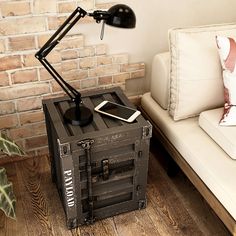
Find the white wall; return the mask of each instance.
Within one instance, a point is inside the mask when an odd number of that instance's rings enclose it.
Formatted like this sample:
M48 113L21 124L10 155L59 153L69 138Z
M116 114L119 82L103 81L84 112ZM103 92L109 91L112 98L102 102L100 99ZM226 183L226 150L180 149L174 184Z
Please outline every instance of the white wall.
M105 33L103 43L108 43L109 53L129 52L131 62L137 62L142 61L146 63L146 77L144 81L143 91L147 91L149 88L149 84L151 68L151 62L154 55L158 52L162 52L168 50L167 32L169 28L218 23L232 22L236 22L236 0L161 0L148 0L144 1L130 0L123 0L118 3L123 3L129 5L135 12L137 20L136 28L131 30L123 29L117 29L107 26L105 28ZM83 25L80 29L90 43L99 43L99 38L101 25L93 24ZM133 87L135 91L135 84L132 84ZM99 2L103 2L102 0L98 0Z

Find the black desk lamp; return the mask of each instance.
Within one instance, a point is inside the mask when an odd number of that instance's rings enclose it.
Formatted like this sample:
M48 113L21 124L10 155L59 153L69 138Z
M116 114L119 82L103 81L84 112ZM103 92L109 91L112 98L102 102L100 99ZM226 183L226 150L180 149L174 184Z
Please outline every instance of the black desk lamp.
M103 20L103 25L101 33L101 40L104 32L104 23L112 26L124 28L135 28L136 19L135 15L131 8L126 5L122 4L118 4L113 6L107 11L96 10L92 13L88 13L80 7L76 8L75 10L68 18L42 47L35 55L35 56L52 76L75 104L75 106L70 108L65 112L64 117L65 121L74 125L79 125L81 126L89 124L93 120L93 115L91 111L86 107L82 103L81 96L80 92L79 92L64 80L47 60L46 57L76 23L81 17L90 16L94 18L98 24Z

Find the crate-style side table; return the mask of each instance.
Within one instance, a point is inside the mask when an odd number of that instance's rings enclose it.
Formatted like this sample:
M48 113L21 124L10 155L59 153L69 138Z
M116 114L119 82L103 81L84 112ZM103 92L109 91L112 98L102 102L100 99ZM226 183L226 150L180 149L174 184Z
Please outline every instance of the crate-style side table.
M102 115L98 113L94 112L94 107L104 100L116 102L122 105L133 107L120 88L102 89L104 90L90 91L82 94L82 99L84 104L93 111L94 115L93 122L88 125L83 127L77 126L73 126L64 122L63 117L64 111L74 104L66 97L43 100L43 107L45 115L51 164L51 172L53 181L55 182L65 210L67 226L69 229L77 227L80 225L93 223L95 220L104 218L125 212L146 207L146 190L150 140L152 133L152 126L141 115L132 123L128 123Z

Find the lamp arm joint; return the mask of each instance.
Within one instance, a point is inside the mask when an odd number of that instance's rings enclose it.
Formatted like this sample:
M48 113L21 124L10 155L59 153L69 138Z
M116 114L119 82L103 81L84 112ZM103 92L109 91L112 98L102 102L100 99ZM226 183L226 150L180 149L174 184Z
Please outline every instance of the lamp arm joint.
M96 21L98 23L99 23L103 20L107 20L110 16L110 13L106 11L98 10L97 10L92 13L88 13L88 17L89 16L93 17Z

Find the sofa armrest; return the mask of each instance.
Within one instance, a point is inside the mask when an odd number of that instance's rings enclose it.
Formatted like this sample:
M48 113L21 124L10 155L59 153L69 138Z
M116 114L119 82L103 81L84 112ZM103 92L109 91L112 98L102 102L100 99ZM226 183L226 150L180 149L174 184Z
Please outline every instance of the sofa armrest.
M151 84L151 88L150 89L152 98L164 109L168 109L169 89L169 78L170 58L170 53L168 52L163 52L165 53L156 54L153 59L152 66Z

